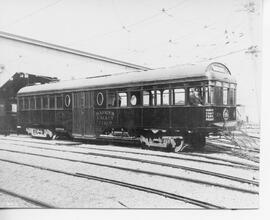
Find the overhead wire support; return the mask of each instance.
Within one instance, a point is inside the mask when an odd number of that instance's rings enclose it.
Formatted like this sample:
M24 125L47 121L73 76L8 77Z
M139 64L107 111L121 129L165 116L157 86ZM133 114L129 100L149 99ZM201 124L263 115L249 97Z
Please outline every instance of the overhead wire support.
M257 48L257 46L256 46L250 46L250 47L237 50L226 53L227 54L220 55L206 59L205 59L202 61L201 62L208 60L212 60L218 58L224 57L234 54L245 51L245 53L248 53L246 54L251 53L251 54L256 52L254 52L254 48Z

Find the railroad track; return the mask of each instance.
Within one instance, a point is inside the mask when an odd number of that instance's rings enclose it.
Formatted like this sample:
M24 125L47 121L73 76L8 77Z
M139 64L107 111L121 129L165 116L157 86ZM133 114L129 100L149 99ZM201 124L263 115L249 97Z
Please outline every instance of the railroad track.
M246 159L259 164L259 157L257 156L251 156L244 153L243 149L236 148L230 147L217 146L216 144L211 143L207 143L207 145L214 148L217 148L222 149L227 151L225 153L224 151L221 153L224 153L228 155L234 156L242 159ZM213 152L219 152L221 151L213 150ZM229 152L226 150L230 149L231 151Z
M197 157L209 159L214 161L207 161L206 160L187 158L181 158L176 156L170 155L163 155L155 154L147 152L148 153L125 151L99 148L79 146L77 144L76 148L87 149L92 149L100 151L111 152L124 153L137 155L152 156L163 158L175 159L182 160L190 161L207 163L210 164L220 165L238 168L248 169L259 170L259 167L249 164L241 162L225 159L213 157L210 156L193 153L192 154L183 152L179 153L180 155L195 156ZM59 144L51 143L47 142L27 141L24 140L23 142L33 144L33 143L42 145L45 144L54 146ZM0 138L0 140L7 140L19 142L22 142L21 140L7 139ZM73 147L75 146L65 145L65 147ZM219 161L225 162L226 163L214 162L215 161ZM60 144L58 145L62 145L64 144Z
M249 164L235 161L231 160L213 157L204 155L198 154L180 152L177 154L181 155L194 156L208 159L212 160L226 162L224 163L216 162L212 161L208 161L199 159L187 158L179 157L171 155L162 155L150 153L149 152L145 153L125 151L108 149L97 148L95 147L90 147L76 146L76 148L88 149L92 150L90 149L101 151L110 152L123 153L148 156L153 156L163 158L174 159L181 160L198 162L211 164L218 165L226 166L230 167L248 169L259 170L259 167ZM67 147L73 147L71 146L64 146Z
M0 192L7 195L18 198L27 202L28 203L32 204L41 208L58 208L54 206L47 203L43 202L39 200L34 199L20 194L13 192L12 191L1 188L0 187Z
M201 157L208 159L220 161L226 162L242 166L246 166L247 168L255 170L259 170L259 166L253 165L246 163L241 162L233 160L224 159L219 157L215 157L207 155L205 155L205 152L197 152L187 153L183 152L180 154L186 155L190 155L194 156ZM206 152L209 153L221 153L218 151L208 151L210 152ZM235 156L236 155L230 154L229 155L231 156ZM243 159L247 159L245 158L240 158ZM224 153L223 151L222 153ZM252 162L254 162L253 160ZM257 163L256 161L255 163Z
M32 153L19 151L15 150L3 149L0 148L0 151L3 151L15 153L35 156L47 158L56 159L73 162L77 162L90 165L93 165L105 167L117 169L131 172L140 173L151 175L160 176L177 180L192 182L200 184L204 184L206 185L219 187L231 190L239 191L241 192L254 194L258 194L258 191L240 188L239 187L229 186L224 184L214 183L212 182L195 179L182 177L174 175L167 174L148 171L124 167L120 166L110 165L99 163L92 162L73 159L63 157L59 157L41 154ZM208 175L215 176L220 178L227 179L238 182L243 183L251 184L252 185L259 186L259 182L255 181L241 178L213 172L198 169L194 168L184 167L187 170L191 171ZM172 166L170 167L183 169L183 166L181 166L168 164ZM134 161L146 163L146 160L141 160L137 159ZM159 161L154 163L150 163L152 164L156 164L160 165ZM163 163L162 164L163 166L167 166Z
M239 147L235 147L229 146L223 143L215 143L216 140L210 139L209 140L207 143L218 148L224 149L237 150L243 150L254 153L260 153L260 150L255 148Z
M193 172L209 175L231 180L254 185L258 186L259 184L257 181L249 180L224 174L222 174L205 170L190 167L179 165L161 162L150 160L142 159L131 157L112 155L108 154L104 154L89 152L80 152L76 151L64 150L52 148L33 146L26 145L20 144L12 144L15 145L20 146L24 146L29 148L47 150L51 151L64 152L72 153L77 154L86 155L99 156L103 157L119 159L144 163L152 164L153 165L157 165L174 168L180 169ZM18 150L18 153L25 153L23 152L19 152ZM10 150L5 150L8 151L12 151ZM6 149L1 149L4 150Z
M90 175L85 174L81 173L74 173L63 171L61 170L48 168L36 165L19 162L0 158L0 161L19 165L47 171L58 173L75 177L82 178L90 180L94 180L120 186L125 187L136 190L154 194L168 198L184 202L195 205L202 208L209 209L226 209L225 207L221 206L194 199L188 197L182 196L164 191L147 187L142 186L121 181Z

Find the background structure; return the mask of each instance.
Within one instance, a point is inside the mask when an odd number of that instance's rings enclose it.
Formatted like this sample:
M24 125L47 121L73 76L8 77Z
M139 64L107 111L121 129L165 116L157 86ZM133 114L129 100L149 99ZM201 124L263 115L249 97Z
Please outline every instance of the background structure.
M6 32L72 48L152 68L157 68L167 66L181 65L187 63L194 63L218 61L227 65L238 81L238 103L245 106L244 118L248 117L250 121L260 122L261 56L262 4L262 0L165 0L88 0L50 0L46 1L36 0L19 1L15 0L1 0L0 30ZM53 66L62 64L60 69L53 71L56 77L63 78L71 78L95 75L102 72L118 72L118 69L112 68L102 64L88 71L84 68L78 69L79 66L84 67L84 61L72 62L66 57L67 64L63 65L60 57L51 60L50 66L38 61L40 71L35 74L47 75ZM2 67L2 74L10 66L18 72L32 72L33 64L28 59L31 53L21 56L18 52L11 49L5 44L5 49L0 50L0 63ZM47 54L46 49L43 56Z

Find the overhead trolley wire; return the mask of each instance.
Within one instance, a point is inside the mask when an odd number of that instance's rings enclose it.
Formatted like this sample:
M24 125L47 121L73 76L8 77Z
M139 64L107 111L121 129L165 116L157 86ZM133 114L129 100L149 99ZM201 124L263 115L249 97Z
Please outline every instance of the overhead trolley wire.
M46 5L40 8L35 10L28 14L24 15L24 16L17 19L11 23L9 24L7 24L1 27L2 28L4 28L12 26L28 18L33 16L38 13L47 9L54 6L64 0L58 0L54 2Z
M185 2L189 2L191 0L184 0L180 2L179 3L167 8L161 8L159 12L156 13L135 22L130 24L124 25L121 24L121 28L116 29L106 32L93 35L86 38L87 40L99 37L104 37L112 34L117 33L124 30L125 31L129 30L127 31L131 32L131 30L129 28L139 25L155 18L160 16L165 13L161 10L164 9L165 9L167 13L167 11L172 10L179 7L185 3ZM77 40L76 42L72 42L67 45L69 45L78 42ZM81 42L82 40L78 41Z
M212 56L212 52L217 51L217 47L221 48L221 45L224 49L224 46L235 44L243 41L239 38L244 36L230 36L229 36L226 43L226 37L224 37L224 33L223 32L221 36L219 35L222 33L215 34L215 36L211 35L209 39L209 35L207 41L203 43L204 46L206 47L213 48L210 53ZM182 44L180 44L179 40L182 39L186 39L187 37L191 38L193 36L201 36L201 34L198 34L198 30L195 31L190 33L176 38L172 40L166 41L156 44L154 44L155 48L158 45L162 44L166 44L170 43L172 47L177 47ZM233 27L228 28L228 26L225 22L223 26L224 26L225 31L228 30L228 34L234 33L235 35L240 34L237 31L239 28L244 27L245 24L242 23L243 18L240 23L239 21L238 24L233 26ZM174 56L172 51L171 53L170 51L170 58L175 57L180 57L178 56ZM202 46L202 43L198 42L195 47L200 47L201 44ZM213 22L209 25L207 25L207 29L208 28L217 22ZM151 49L153 45L152 46L145 48L144 51ZM205 28L203 27L200 32L205 31ZM216 37L218 35L220 36L217 42ZM208 61L208 58L203 59ZM228 15L232 15L232 11L231 13ZM240 33L245 32L244 30ZM196 31L196 35L194 34ZM215 42L217 43L212 43Z

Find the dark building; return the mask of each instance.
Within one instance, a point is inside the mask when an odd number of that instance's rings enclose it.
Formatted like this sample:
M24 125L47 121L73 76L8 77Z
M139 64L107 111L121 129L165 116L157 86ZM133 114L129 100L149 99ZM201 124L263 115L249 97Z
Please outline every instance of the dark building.
M16 73L6 82L0 87L0 133L6 133L10 131L14 131L16 130L16 126L17 118L16 120L17 106L17 101L16 96L18 91L22 88L26 86L32 85L40 83L41 84L48 83L56 81L58 81L58 78L54 77L49 77L31 74L25 73L23 73L19 72L21 73Z

